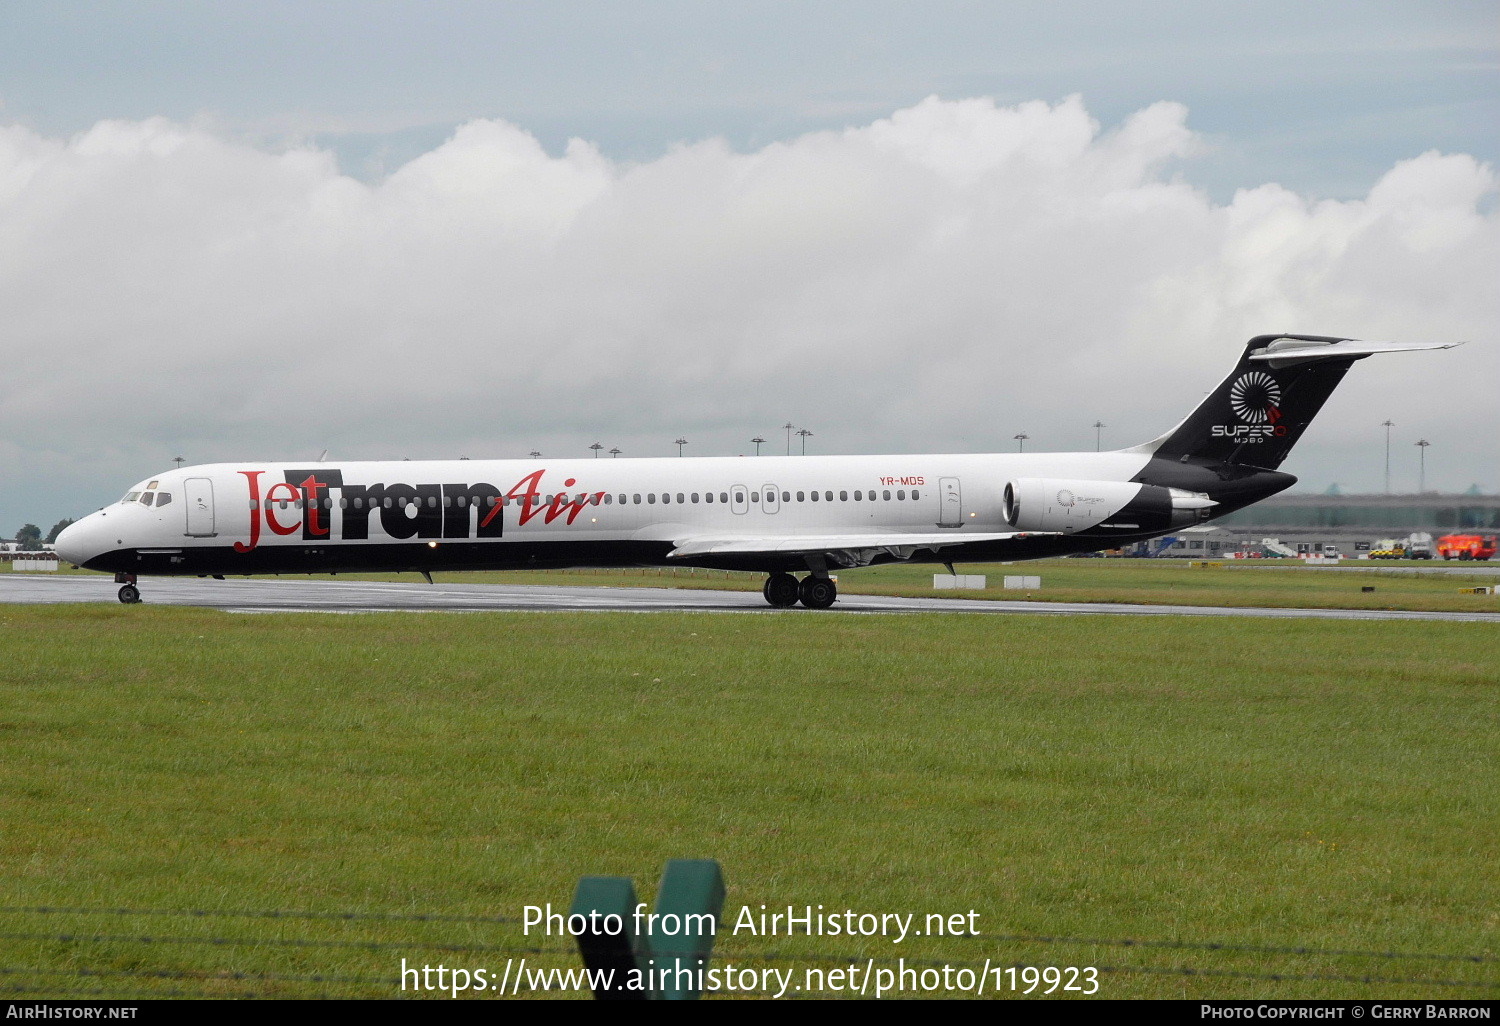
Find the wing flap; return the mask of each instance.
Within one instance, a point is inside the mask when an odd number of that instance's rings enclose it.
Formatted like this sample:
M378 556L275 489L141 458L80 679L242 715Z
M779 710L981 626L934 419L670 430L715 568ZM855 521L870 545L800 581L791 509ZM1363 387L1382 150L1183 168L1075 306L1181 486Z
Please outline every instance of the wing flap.
M709 555L779 553L817 553L847 550L882 549L936 549L977 542L996 541L1053 532L945 533L899 533L791 536L702 536L678 539L674 549L668 553L669 558Z

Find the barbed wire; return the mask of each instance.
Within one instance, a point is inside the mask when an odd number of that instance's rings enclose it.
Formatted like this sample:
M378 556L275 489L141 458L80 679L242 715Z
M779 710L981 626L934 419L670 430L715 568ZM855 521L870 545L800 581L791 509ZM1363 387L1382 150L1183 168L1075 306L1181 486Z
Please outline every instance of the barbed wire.
M523 920L515 917L501 916L478 916L416 913L328 912L272 910L143 909L51 906L0 906L0 914L61 914L80 915L210 917L359 921L399 921L492 924L521 924Z
M1500 981L1468 981L1413 977L1403 978L1367 975L1258 973L1248 971L1203 969L1193 967L1095 966L1101 972L1132 973L1231 978L1271 981L1306 981L1405 984L1500 989ZM899 962L908 966L937 967L979 967L1023 969L1036 966L1023 962L997 967L989 960L967 959L914 958L903 956L871 956L867 955L772 952L735 954L715 950L715 958L725 961L781 961L834 962L850 964L886 963Z
M395 941L272 937L172 936L95 933L0 932L0 940L64 943L123 944L314 949L435 951L508 955L577 956L576 948L430 942L413 939ZM1497 956L1386 951L1231 943L1012 934L952 934L944 938L1007 944L1093 946L1305 957L1353 958L1481 964L1500 962ZM4 906L0 914L104 916L160 916L325 921L387 921L512 925L522 922L514 917L358 912L323 912L280 910L132 909L68 906ZM1288 983L1313 982L1500 990L1500 981L1324 972L1289 973L1187 966L1093 965L1101 973L1155 975ZM318 974L301 975L223 970L123 969L36 969L0 966L0 976L113 977L201 982L246 981L275 984L324 984L396 988L401 978ZM998 967L990 960L776 951L735 953L718 950L715 961L832 962L850 964L899 962L910 967L976 967L981 965L997 970L1033 968L1026 961ZM277 996L252 992L234 995L216 990L190 991L156 990L144 996L236 996L249 998ZM58 993L47 989L11 985L0 989L12 993ZM65 993L107 993L70 990Z
M26 967L0 966L0 975L17 975L99 978L117 977L191 981L203 983L236 982L346 984L352 985L391 988L393 997L447 993L446 988L401 989L401 977L346 976L321 974L302 976L288 974L210 970L120 969L98 969L83 967L71 969L47 969ZM280 996L271 994L235 994L207 989L195 991L184 990L172 991L155 990L142 992L142 996L228 996L269 997ZM56 990L52 988L9 985L0 987L0 992L77 993L76 989ZM549 992L547 988L537 989L523 982L517 985L528 993ZM309 997L330 998L342 995L318 994Z
M113 977L119 976L179 980L195 980L204 982L229 981L258 981L300 983L343 983L365 985L400 986L400 979L395 977L354 976L317 974L302 976L276 973L246 972L231 970L179 970L136 968L99 969L83 967L67 969L50 969L9 966L0 966L0 975L11 976L29 975L42 976Z
M396 941L318 940L291 938L163 937L144 935L10 933L0 931L0 940L48 941L66 943L111 943L172 944L244 947L268 946L275 947L387 950L394 949L509 954L577 954L573 948L539 948L498 945L469 945L426 942L418 940Z
M952 938L987 940L1005 943L1035 943L1158 948L1308 956L1360 957L1407 960L1433 960L1484 963L1500 962L1500 956L1402 952L1320 948L1297 946L1256 945L1222 942L1163 941L1159 940L1081 938L1064 936L984 934L954 934Z
M1310 947L1303 945L1258 945L1235 942L1162 940L1126 938L1096 938L1055 935L957 933L943 936L945 940L976 940L1003 943L1028 943L1150 948L1309 956L1377 958L1395 960L1425 960L1482 963L1500 963L1500 955L1427 953ZM408 913L390 913L342 911L165 909L47 906L0 906L0 914L139 916L167 916L201 918L252 918L297 920L427 922L478 924L520 925L524 921L518 917Z

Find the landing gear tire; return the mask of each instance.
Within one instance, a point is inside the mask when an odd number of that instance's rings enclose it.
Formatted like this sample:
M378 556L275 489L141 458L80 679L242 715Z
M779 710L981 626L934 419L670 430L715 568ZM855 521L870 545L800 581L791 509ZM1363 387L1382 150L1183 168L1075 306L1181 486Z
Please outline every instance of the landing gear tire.
M763 586L763 596L770 605L777 608L787 608L796 604L800 596L799 582L790 574L776 573L769 576Z
M125 584L118 590L118 597L120 602L126 604L135 604L141 602L141 596L138 588L132 584Z
M799 597L802 604L809 609L826 609L832 606L837 598L836 584L830 579L810 576L803 579L799 586Z

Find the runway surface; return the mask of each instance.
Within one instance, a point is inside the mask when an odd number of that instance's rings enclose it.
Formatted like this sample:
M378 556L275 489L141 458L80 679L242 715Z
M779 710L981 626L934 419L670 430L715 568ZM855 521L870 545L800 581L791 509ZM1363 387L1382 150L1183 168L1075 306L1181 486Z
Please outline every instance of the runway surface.
M308 612L335 613L469 611L531 611L704 612L808 615L934 612L996 614L1040 614L1171 615L1372 620L1464 621L1500 624L1500 597L1488 597L1497 609L1491 612L1429 612L1366 610L1257 608L1006 601L843 595L833 609L819 614L802 609L772 610L757 592L640 588L569 587L479 584L441 584L312 580L217 580L192 578L146 578L140 584L145 603L214 608L237 613ZM117 603L117 586L106 577L33 574L0 574L0 603L45 604L80 602Z

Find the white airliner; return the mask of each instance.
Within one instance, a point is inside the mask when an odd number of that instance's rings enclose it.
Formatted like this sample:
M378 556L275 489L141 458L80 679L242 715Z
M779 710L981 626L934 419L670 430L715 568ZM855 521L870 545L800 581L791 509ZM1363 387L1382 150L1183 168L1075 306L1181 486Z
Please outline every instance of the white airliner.
M1230 375L1177 427L1148 443L1112 452L791 457L212 464L165 471L132 487L120 502L85 517L59 534L55 549L69 563L114 573L122 603L139 602L138 576L405 571L467 570L678 565L765 572L764 598L775 607L828 608L838 597L830 571L900 562L933 563L1021 560L1115 547L1213 519L1282 491L1297 479L1276 469L1353 362L1377 353L1450 347L1457 344L1370 342L1311 335L1264 335L1251 340Z

